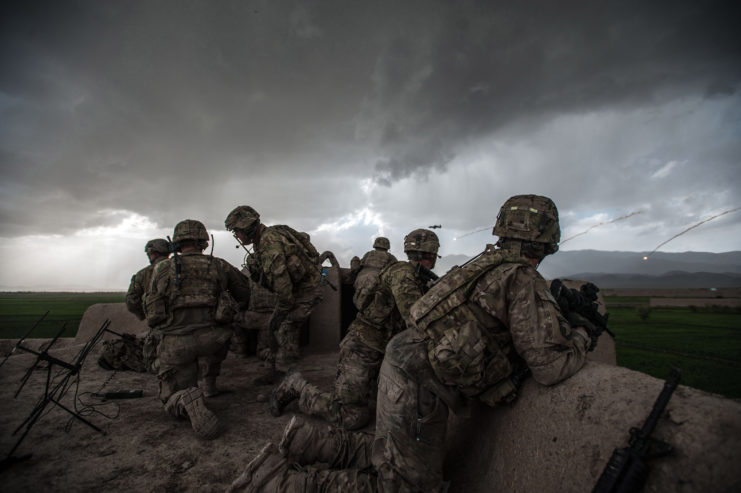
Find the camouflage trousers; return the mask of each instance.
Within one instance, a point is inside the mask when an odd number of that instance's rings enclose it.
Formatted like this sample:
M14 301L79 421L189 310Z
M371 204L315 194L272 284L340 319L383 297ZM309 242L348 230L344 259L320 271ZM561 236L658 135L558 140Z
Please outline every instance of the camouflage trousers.
M189 334L177 335L163 333L157 349L157 356L159 387L159 398L165 405L167 412L176 417L184 417L183 408L180 401L190 388L203 387L205 380L210 379L214 380L220 373L221 362L225 359L228 351L228 345L232 332L229 328L215 327L211 328L198 329Z
M429 379L434 378L427 356L427 341L410 330L406 330L392 338L387 346L379 377L375 438L373 445L372 463L379 476L379 484L391 491L403 490L437 492L443 489L442 469L445 451L444 447L449 409L446 403L430 390Z
M301 421L299 426L295 426L297 417L293 419L286 428L279 448L271 444L260 452L268 457L261 457L259 469L255 470L248 465L244 474L233 483L230 492L299 493L311 492L340 493L352 492L363 493L373 493L377 491L377 478L370 461L371 446L373 441L371 434L348 431Z
M316 288L300 297L297 297L294 305L287 315L275 334L278 347L277 355L274 355L278 363L286 364L290 365L300 358L300 332L306 325L312 312L316 305L320 303L322 299L320 289ZM258 337L258 352L260 345L260 337Z
M364 427L370 420L376 398L378 373L383 357L383 353L366 345L355 332L351 330L341 342L337 375L332 393L322 392L316 386L308 384L303 387L298 404L299 408L303 413L318 416L347 430L354 430Z
M115 339L107 340L102 343L102 351L98 361L99 365L105 369L110 370L130 370L140 372L147 372L147 367L144 361L143 353L144 339L138 338L125 333L125 337Z
M270 358L270 340L272 336L269 327L271 312L247 310L247 311L240 313L233 326L234 331L230 347L231 351L239 355L245 355L256 354L259 358L264 360ZM254 333L257 334L255 347Z

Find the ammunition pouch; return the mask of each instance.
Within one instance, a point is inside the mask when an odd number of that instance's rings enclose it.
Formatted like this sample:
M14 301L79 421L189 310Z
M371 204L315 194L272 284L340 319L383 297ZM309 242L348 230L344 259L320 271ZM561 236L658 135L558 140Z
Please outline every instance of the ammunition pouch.
M229 324L233 322L235 317L239 310L239 306L238 304L227 290L223 290L218 297L216 307L214 318L217 323L222 324Z
M156 327L166 322L168 318L167 302L166 297L159 293L155 292L147 295L144 302L145 308L145 312L147 323L150 327Z

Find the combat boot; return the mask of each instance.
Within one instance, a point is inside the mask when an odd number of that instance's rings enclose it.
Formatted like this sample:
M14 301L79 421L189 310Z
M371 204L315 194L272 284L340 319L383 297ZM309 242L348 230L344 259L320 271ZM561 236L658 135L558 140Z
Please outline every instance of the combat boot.
M228 488L227 492L249 491L253 492L266 491L275 492L289 470L288 460L279 454L277 447L272 442L268 442L253 460L249 462L240 476Z
M218 418L206 405L204 400L203 391L197 388L192 388L187 390L181 398L184 409L197 436L207 440L211 440L217 437L220 432L220 427Z
M299 398L303 389L307 384L300 372L293 370L289 370L279 385L273 389L270 396L269 405L270 413L275 417L281 416L285 407L293 401Z

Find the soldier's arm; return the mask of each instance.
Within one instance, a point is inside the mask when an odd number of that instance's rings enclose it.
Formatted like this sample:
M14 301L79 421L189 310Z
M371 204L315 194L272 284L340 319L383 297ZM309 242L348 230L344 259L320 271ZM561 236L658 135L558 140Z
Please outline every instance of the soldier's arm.
M589 338L583 330L572 328L560 312L546 282L534 269L520 267L514 272L507 290L508 308L510 328L515 348L530 369L536 381L545 385L555 384L576 373L585 364Z
M383 277L382 281L390 290L394 298L395 304L407 326L410 326L410 320L409 311L411 307L423 294L421 286L414 273L414 268L409 264L401 264L404 268L390 268Z
M250 287L248 278L236 268L227 262L223 260L223 268L227 281L227 287L232 297L237 301L242 303L246 306L250 298Z
M138 273L133 275L125 298L126 308L140 320L144 320L145 316L142 306L142 297L144 293L144 286L141 285Z

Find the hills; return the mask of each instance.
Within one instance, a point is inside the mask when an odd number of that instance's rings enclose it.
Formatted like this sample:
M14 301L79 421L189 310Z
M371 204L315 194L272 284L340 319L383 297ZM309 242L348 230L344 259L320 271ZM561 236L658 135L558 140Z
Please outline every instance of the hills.
M646 252L604 251L591 250L578 250L574 251L560 251L546 258L539 267L541 274L548 279L560 277L589 280L601 287L610 288L688 288L741 287L741 251L719 253L701 252L656 252L650 255ZM443 274L454 265L459 265L471 258L463 255L449 255L439 259L435 271Z

